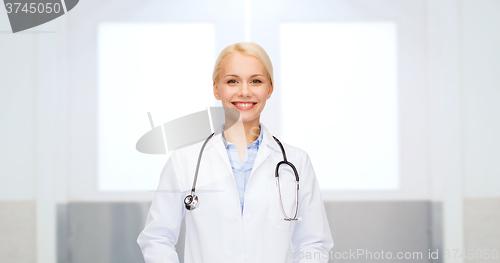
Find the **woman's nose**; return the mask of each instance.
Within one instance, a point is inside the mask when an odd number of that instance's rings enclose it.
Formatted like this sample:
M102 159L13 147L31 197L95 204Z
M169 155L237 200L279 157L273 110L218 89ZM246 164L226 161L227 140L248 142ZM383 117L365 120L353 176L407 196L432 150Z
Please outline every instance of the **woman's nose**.
M242 96L247 97L251 97L252 95L249 84L245 83L244 82L241 86L240 90L239 91L239 95Z

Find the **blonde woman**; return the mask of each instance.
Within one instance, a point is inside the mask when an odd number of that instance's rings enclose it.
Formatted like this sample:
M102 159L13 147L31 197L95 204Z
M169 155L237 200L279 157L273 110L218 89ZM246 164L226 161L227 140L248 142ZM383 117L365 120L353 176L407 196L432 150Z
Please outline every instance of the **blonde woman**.
M216 99L220 100L225 110L225 123L205 141L173 151L162 172L158 189L150 208L145 227L137 239L147 263L180 262L175 247L178 240L182 220L185 216L186 228L184 262L188 263L255 262L327 262L333 242L320 191L309 156L303 150L281 142L270 133L260 121L260 116L273 91L274 80L272 63L262 47L252 42L241 42L226 47L220 54L215 64L213 75L213 92ZM297 123L297 129L306 128Z

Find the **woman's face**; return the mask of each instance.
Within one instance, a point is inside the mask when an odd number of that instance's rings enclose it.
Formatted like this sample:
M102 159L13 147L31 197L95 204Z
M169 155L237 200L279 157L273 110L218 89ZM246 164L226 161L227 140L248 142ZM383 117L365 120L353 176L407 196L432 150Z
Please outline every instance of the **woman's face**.
M256 57L235 52L229 55L223 60L219 74L219 80L213 84L214 95L217 100L221 100L222 106L238 110L244 123L255 122L258 124L260 115L267 101L273 92L273 88L268 75L263 65ZM226 110L226 116L231 116Z

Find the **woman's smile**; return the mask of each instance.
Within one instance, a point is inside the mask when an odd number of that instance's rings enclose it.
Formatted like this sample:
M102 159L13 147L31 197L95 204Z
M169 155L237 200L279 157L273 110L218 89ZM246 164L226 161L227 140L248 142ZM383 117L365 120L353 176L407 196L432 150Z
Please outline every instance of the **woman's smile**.
M253 108L257 103L258 102L251 102L237 101L233 101L235 102L231 102L237 109L242 110L249 110Z

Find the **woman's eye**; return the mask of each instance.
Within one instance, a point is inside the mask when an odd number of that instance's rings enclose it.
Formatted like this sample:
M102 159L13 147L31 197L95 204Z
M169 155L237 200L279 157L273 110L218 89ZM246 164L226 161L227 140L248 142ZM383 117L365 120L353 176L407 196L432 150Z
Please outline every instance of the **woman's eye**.
M236 81L234 80L230 80L226 83L236 83Z
M251 82L256 83L261 83L263 82L257 79L256 79Z

